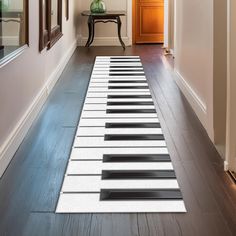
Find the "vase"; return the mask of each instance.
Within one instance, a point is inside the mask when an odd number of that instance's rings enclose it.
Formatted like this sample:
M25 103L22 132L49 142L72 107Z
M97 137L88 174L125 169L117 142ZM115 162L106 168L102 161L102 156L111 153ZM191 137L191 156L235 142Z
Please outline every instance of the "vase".
M90 6L90 11L93 13L105 13L106 9L105 3L101 0L93 0L93 1Z

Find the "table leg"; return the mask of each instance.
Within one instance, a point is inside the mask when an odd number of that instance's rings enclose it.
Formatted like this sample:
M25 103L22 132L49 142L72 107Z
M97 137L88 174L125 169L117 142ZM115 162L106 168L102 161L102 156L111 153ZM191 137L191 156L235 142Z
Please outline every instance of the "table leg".
M92 35L92 27L93 21L92 16L89 16L88 21L88 28L89 34L87 42L85 46L88 47L89 47Z
M94 34L95 30L95 24L94 20L92 20L91 27L91 36L90 41L88 46L89 46L93 43L94 39L94 36L95 32Z
M124 50L125 50L125 45L121 37L121 27L122 25L120 17L118 15L117 20L118 30L118 34L119 40Z

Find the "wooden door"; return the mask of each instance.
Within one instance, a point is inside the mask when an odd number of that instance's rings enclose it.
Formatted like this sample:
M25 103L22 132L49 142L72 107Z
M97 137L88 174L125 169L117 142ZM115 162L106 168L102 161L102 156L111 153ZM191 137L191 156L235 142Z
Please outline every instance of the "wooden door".
M164 39L164 0L134 0L134 13L133 11L134 17L134 26L133 31L134 37L133 39L135 43L163 43Z

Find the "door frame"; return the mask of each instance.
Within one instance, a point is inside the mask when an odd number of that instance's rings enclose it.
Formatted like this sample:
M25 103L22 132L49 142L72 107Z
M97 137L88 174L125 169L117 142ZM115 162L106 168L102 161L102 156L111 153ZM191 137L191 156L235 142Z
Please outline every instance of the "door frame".
M228 170L236 172L236 146L235 148L236 140L236 125L235 121L236 117L236 112L235 101L236 97L235 93L236 83L235 79L236 73L236 69L234 63L236 56L236 44L234 43L236 40L236 33L235 29L236 25L236 2L233 0L228 0L227 15L228 15L227 40L227 55L228 53L227 60L227 107L226 140L226 151L225 170L228 171Z
M133 19L133 8L135 5L135 0L127 0L127 33L129 44L130 45L134 44L133 43L133 26L134 28Z

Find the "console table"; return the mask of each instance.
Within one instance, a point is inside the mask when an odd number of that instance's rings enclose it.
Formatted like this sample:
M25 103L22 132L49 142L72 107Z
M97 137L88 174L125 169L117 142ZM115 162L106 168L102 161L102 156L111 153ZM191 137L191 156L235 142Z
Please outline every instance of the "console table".
M126 15L126 12L122 11L108 11L104 13L92 13L89 11L85 11L80 14L83 16L87 16L88 18L88 24L89 36L86 45L86 47L89 47L93 42L94 38L95 24L98 23L110 23L108 22L116 23L118 28L118 37L121 44L124 50L125 50L125 45L121 37L121 25L122 25L120 17Z

